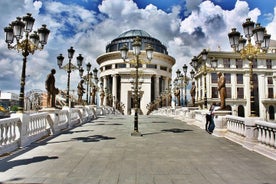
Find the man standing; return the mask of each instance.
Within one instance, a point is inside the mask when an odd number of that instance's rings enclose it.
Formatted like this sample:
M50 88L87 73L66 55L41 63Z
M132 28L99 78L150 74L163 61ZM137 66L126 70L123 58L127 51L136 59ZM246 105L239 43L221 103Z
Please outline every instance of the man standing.
M55 87L55 79L54 75L56 72L56 70L54 69L52 69L50 75L49 73L45 82L45 87L47 91L47 107L55 107L55 100L56 94L60 93L59 92L58 88Z
M221 72L219 72L217 73L218 77L218 89L220 97L220 101L221 101L220 105L220 109L225 109L225 104L226 92L225 79Z

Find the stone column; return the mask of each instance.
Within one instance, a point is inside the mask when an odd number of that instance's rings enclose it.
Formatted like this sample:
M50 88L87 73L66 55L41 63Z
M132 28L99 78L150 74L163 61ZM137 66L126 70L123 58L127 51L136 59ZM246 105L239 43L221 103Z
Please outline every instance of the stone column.
M259 117L264 118L262 119L266 119L266 109L262 102L261 103L261 99L263 99L267 98L266 94L267 94L266 92L267 88L265 84L266 84L265 75L266 74L259 74L258 77L258 84L259 96L259 100L258 98L259 102L260 112Z
M103 76L103 88L104 92L107 86L107 77L105 76ZM106 98L107 94L105 92L105 95L103 105L106 106L107 105L106 102Z
M159 80L160 76L156 75L155 78L155 89L154 87L155 91L155 95L154 97L156 100L157 96L158 98L160 94L159 87L160 83L159 85Z
M112 75L112 82L113 80L112 85L112 89L113 103L113 107L117 107L116 106L115 102L117 101L117 75L115 74L116 75Z

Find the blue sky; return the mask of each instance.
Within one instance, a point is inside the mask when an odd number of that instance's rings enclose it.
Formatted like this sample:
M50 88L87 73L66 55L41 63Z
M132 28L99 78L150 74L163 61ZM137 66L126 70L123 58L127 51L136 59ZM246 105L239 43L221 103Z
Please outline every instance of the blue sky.
M193 56L198 54L204 48L212 50L216 50L220 48L224 50L231 50L228 41L227 35L234 26L241 32L241 25L249 16L254 22L259 22L267 28L268 33L272 35L272 39L276 39L276 20L275 16L276 0L213 0L209 1L197 0L42 0L18 0L14 1L6 0L0 0L0 12L1 18L0 23L2 31L10 22L15 20L17 16L23 16L27 13L31 13L36 20L34 29L39 28L42 24L46 24L51 31L49 38L48 43L42 51L36 51L35 55L30 55L28 59L26 72L28 76L26 80L26 91L33 89L38 89L45 90L44 83L47 75L53 67L56 69L57 87L61 89L66 89L66 83L67 77L66 72L58 69L56 62L56 57L61 53L65 56L67 56L67 49L73 46L76 51L75 55L82 54L84 57L84 63L91 62L93 68L98 66L96 62L96 58L105 52L105 46L111 41L123 32L132 29L141 29L147 32L152 36L158 39L167 46L169 54L177 60L173 70L174 71L186 64L191 68L189 64ZM4 30L0 34L0 90L3 91L19 92L20 78L22 67L22 55L14 50L8 50L5 41ZM71 89L76 88L77 84L80 79L77 72L72 72L71 76ZM64 62L69 62L66 57Z

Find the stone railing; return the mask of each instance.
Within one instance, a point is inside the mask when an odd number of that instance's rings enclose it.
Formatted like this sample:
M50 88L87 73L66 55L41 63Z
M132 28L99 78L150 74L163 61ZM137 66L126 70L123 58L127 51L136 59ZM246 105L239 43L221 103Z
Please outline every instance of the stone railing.
M0 155L11 152L21 147L24 147L40 139L53 135L57 134L64 130L77 126L90 121L94 119L99 115L106 115L112 112L112 108L110 107L81 106L74 108L69 108L61 110L55 109L45 109L38 113L30 114L26 114L22 113L14 114L10 118L0 119ZM99 114L95 113L99 111Z
M20 144L20 140L21 124L20 118L14 117L15 118L10 118L0 119L0 155L4 153L7 153L17 149Z
M261 121L260 117L251 117L245 118L231 115L227 115L227 111L215 111L214 114L215 129L213 135L220 137L224 137L228 139L241 145L247 149L257 152L274 160L276 160L276 123L270 122ZM183 111L173 115L176 118L187 122L187 124L199 126L201 129L205 129L205 123L206 121L205 116L207 112L206 110L191 110L179 109L176 111ZM162 112L159 109L153 112L154 115L165 115L166 110L162 109ZM186 118L188 117L195 117L193 118Z

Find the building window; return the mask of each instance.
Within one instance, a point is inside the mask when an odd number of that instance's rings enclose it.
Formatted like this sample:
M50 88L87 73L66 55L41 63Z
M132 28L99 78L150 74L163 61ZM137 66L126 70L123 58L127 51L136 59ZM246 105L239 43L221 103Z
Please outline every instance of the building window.
M236 59L236 68L243 68L243 60L241 59Z
M273 84L273 78L272 77L268 77L267 80L268 85L269 84Z
M106 65L105 68L105 70L108 70L112 69L112 65Z
M228 58L224 58L223 61L224 68L230 68L230 59Z
M230 73L226 73L224 74L225 82L226 83L231 83L231 74Z
M136 64L130 64L130 68L135 68L136 66ZM142 64L138 64L140 65L137 67L142 68Z
M236 74L237 80L237 84L243 84L243 74Z
M267 69L272 69L272 60L271 59L267 59L266 62Z
M217 74L215 73L211 73L211 79L212 83L217 83L218 79Z
M212 98L218 98L218 92L217 87L212 87Z
M231 87L226 87L226 98L231 98Z
M160 66L160 70L162 70L167 71L167 67L163 66Z
M268 88L268 98L273 98L273 88Z
M238 116L241 117L245 117L244 107L241 105L239 105L238 108Z
M244 88L237 88L237 98L242 99L244 99Z
M147 64L146 67L147 68L157 69L157 65L153 64Z
M252 63L253 68L257 68L257 59L254 59Z
M126 68L126 64L124 63L118 63L117 65L116 63L116 68Z

